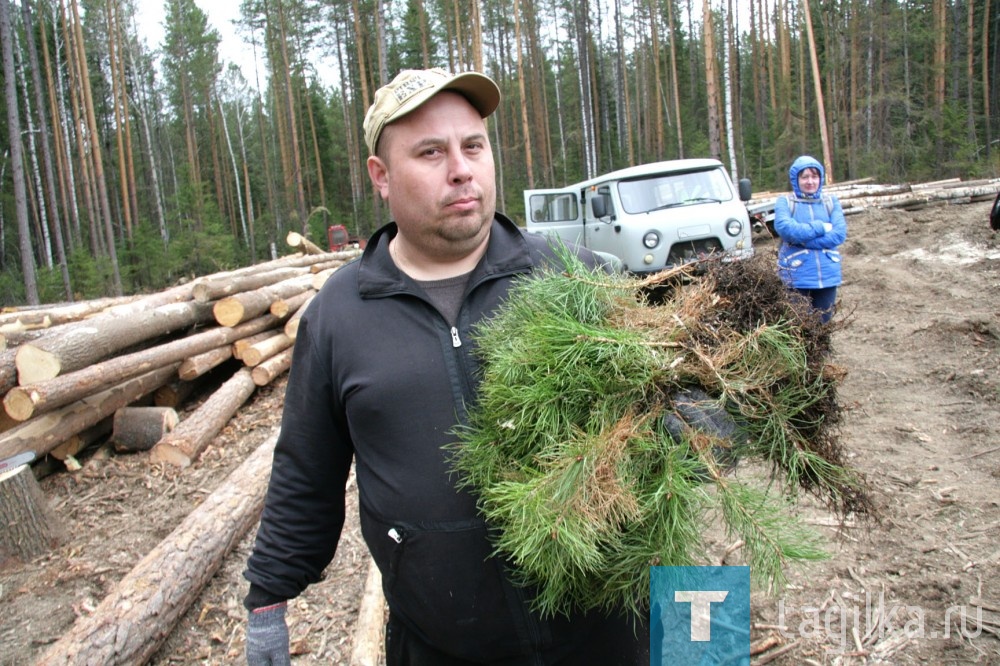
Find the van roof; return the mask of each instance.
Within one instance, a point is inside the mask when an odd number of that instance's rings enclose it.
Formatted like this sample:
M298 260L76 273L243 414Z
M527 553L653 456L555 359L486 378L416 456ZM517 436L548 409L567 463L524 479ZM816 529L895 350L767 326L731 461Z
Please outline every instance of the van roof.
M623 180L660 173L671 172L679 172L712 168L723 166L719 160L707 158L699 159L685 159L661 161L633 166L607 173L588 180L577 183L571 187L577 187L584 188L604 183L611 180Z

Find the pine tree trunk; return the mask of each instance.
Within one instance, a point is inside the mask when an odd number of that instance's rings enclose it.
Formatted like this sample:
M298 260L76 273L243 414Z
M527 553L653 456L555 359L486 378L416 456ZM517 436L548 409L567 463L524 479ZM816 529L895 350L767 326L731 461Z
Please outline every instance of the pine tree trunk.
M124 294L116 248L113 220L104 171L104 163L99 141L92 141L91 146L91 155L93 159L94 175L94 182L97 189L97 200L100 206L101 217L103 221L108 255L112 268L114 294L120 296ZM84 46L82 27L76 0L71 0L71 4L77 41L77 47L80 51L79 60L82 76L81 80L84 97L87 125L91 137L101 137L97 124L89 73Z
M670 45L669 49L671 76L672 82L672 95L675 114L676 138L678 145L678 158L682 159L685 157L683 137L682 117L679 93L679 85L677 68L676 63L676 44L677 34L674 29L673 6L673 2L668 0L667 4L669 31L669 37Z
M531 130L528 120L528 108L523 67L524 56L522 49L521 27L520 14L520 0L514 0L513 8L516 50L517 56L517 73L520 101L520 116L524 140L524 147L525 165L528 188L534 188L533 152L531 145Z
M804 14L813 79L817 110L817 121L819 126L821 139L824 163L826 184L831 185L835 182L832 160L832 155L825 109L824 97L821 74L818 61L810 11L808 2L803 2Z
M703 0L703 33L707 102L709 149L711 157L721 160L722 156L721 136L718 112L719 107L718 82L715 53L714 27L711 18L711 5L709 0Z
M991 0L985 0L984 15L982 34L981 68L982 72L983 106L983 113L985 120L985 153L986 161L991 163L992 152L992 129L993 119L991 115L990 94L990 77L989 56L990 34L989 26L991 15Z
M0 42L2 42L2 54L7 114L8 141L10 148L11 169L14 189L15 212L17 223L22 273L27 303L34 305L39 304L39 299L27 207L27 189L24 177L20 125L13 54L11 17L9 0L0 0Z
M50 214L51 228L50 232L55 245L56 257L63 282L64 292L67 301L73 301L74 297L69 274L64 240L55 193L57 188L54 177L53 160L50 138L50 129L45 112L44 88L43 88L34 37L33 23L29 0L22 0L22 12L26 28L25 35L35 99L39 122L41 147L41 159L45 177L44 197Z

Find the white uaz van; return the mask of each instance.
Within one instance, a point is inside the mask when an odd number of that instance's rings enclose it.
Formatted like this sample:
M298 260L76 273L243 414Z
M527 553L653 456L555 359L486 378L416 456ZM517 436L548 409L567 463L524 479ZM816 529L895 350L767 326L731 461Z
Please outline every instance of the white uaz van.
M560 189L524 190L527 229L532 232L558 236L566 241L617 257L625 270L636 273L650 272L714 255L730 260L752 256L751 225L745 203L751 196L750 180L741 179L739 194L721 162L713 159L685 159L645 164L616 171Z

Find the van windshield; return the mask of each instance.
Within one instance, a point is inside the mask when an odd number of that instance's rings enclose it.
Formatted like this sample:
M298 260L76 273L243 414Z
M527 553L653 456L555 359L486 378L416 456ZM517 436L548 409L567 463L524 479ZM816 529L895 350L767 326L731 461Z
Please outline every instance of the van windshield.
M714 168L706 170L659 174L618 182L618 190L623 209L629 214L637 214L670 207L729 201L735 198L729 182L721 168Z

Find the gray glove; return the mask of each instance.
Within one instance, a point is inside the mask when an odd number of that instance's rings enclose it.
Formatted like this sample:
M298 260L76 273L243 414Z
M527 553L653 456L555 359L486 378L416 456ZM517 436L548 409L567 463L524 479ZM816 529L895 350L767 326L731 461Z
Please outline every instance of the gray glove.
M688 389L673 394L674 412L667 412L663 418L663 425L672 438L679 441L682 437L685 427L696 429L723 439L727 439L732 443L740 434L739 426L734 419L707 394L699 389ZM732 448L717 446L713 448L714 457L724 472L734 467L737 461L737 453Z
M246 655L248 666L290 666L290 653L288 629L285 620L286 602L250 611L247 630Z

